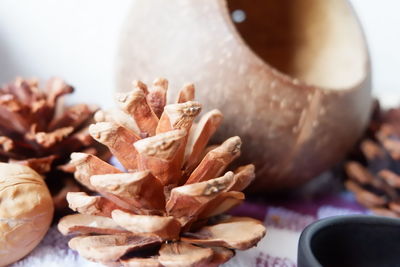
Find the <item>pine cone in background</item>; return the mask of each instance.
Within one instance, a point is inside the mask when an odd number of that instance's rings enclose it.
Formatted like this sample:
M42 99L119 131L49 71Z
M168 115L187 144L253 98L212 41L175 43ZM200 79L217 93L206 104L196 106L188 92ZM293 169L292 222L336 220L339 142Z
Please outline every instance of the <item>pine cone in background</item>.
M95 117L99 122L90 126L89 131L93 138L106 145L128 172L123 172L94 156L83 153L73 153L71 162L76 168L75 177L83 184L100 194L91 196L82 192L68 193L67 198L70 208L80 213L61 218L58 228L65 235L74 233L80 235L70 240L69 246L87 259L106 264L122 264L126 266L216 266L229 260L234 254L234 249L247 249L255 245L265 234L265 229L261 222L250 218L225 216L221 214L244 201L244 195L241 191L254 179L254 165L248 165L241 167L234 172L224 172L225 168L240 154L241 141L239 137L231 137L219 146L205 147L220 124L222 117L221 111L213 110L205 114L197 124L193 122L201 109L200 103L194 102L194 85L187 85L181 91L176 104L165 105L166 101L167 83L166 79L157 79L151 91L146 85L136 81L134 91L119 96L117 100L125 115L115 111L111 112L100 111Z
M85 151L96 154L102 153L106 151L103 146L94 141L89 135L87 129L96 108L83 104L78 104L65 108L61 100L62 96L73 92L73 88L58 78L49 79L43 90L39 88L38 81L33 79L25 80L18 77L15 81L0 88L0 161L18 163L29 166L44 176L52 194L56 209L61 210L67 206L65 198L67 192L82 190L74 180L72 176L75 167L67 164L72 151Z
M360 148L363 156L357 161L351 161L346 164L346 171L349 179L345 182L346 188L354 193L358 201L376 214L393 217L400 217L400 108L385 111L381 110L378 103L376 103L369 128L368 129L365 138L361 141Z

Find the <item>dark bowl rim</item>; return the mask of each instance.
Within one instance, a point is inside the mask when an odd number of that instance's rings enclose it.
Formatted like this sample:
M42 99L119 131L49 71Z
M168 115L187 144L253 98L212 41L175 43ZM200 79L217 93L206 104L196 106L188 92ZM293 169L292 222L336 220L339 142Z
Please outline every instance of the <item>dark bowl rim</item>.
M319 232L325 229L336 226L340 225L353 224L369 224L378 225L393 226L400 227L400 219L371 215L342 215L338 216L334 216L318 220L312 223L305 228L301 234L299 239L298 248L298 257L297 261L299 262L300 254L303 257L307 258L307 262L310 266L321 267L323 266L320 263L316 258L311 248L311 241L314 236Z

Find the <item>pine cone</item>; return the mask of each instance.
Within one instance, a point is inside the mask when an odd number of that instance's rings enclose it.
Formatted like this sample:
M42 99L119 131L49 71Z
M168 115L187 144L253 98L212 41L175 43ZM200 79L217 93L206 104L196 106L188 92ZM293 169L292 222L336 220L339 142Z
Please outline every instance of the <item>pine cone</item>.
M61 209L67 206L65 196L68 191L77 191L82 190L72 177L74 168L68 164L70 153L74 151L86 151L97 154L101 152L100 144L96 145L88 133L87 128L96 109L84 104L80 104L65 108L60 100L61 96L72 93L74 89L59 78L50 79L43 90L39 89L37 80L25 80L18 78L13 82L4 86L0 90L0 161L18 163L29 166L46 177L46 181L52 193L56 208Z
M220 215L244 201L244 194L240 192L254 179L254 165L242 166L234 172L223 172L229 163L240 155L241 142L239 137L232 137L219 146L206 147L207 143L218 127L222 119L221 111L213 110L205 114L197 124L193 123L196 116L200 113L201 105L194 101L194 85L187 85L181 91L176 104L166 105L167 80L159 79L154 82L154 87L150 91L142 82L134 82L135 89L127 94L120 95L117 100L125 115L117 112L98 112L95 117L99 122L90 126L89 131L93 138L106 145L128 172L124 172L92 155L81 153L72 153L72 162L76 167L75 177L83 184L100 194L91 196L85 193L68 193L67 199L71 209L80 213L63 217L58 224L59 229L64 235L75 233L81 234L71 239L68 245L90 260L107 264L122 264L126 266L217 266L230 259L234 254L233 249L247 249L255 245L265 234L265 228L259 221L249 218Z
M354 193L358 202L370 209L376 214L393 217L400 217L400 108L383 111L379 109L379 104L375 104L376 108L373 114L370 125L365 138L361 142L360 147L363 157L357 161L351 161L346 164L346 171L349 179L345 182L346 188Z

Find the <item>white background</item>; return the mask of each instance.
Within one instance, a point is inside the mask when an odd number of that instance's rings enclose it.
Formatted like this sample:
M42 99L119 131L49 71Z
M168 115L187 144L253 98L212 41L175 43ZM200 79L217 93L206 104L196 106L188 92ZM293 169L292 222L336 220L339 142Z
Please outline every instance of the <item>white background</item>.
M30 77L34 76L44 79L54 75L59 75L77 88L77 92L72 98L73 102L82 101L96 103L108 107L113 105L111 99L114 88L114 65L119 33L124 17L127 13L132 0L17 0L0 0L0 84L4 83L19 75ZM372 58L373 66L374 92L380 96L386 105L400 104L400 17L399 13L400 5L400 0L352 0L355 8L365 29Z

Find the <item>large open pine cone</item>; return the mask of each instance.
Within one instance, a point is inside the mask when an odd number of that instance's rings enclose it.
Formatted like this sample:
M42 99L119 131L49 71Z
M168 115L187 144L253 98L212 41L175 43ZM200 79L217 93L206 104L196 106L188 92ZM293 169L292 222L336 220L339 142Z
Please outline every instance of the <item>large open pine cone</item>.
M72 176L73 168L67 164L72 151L86 151L96 154L100 153L100 145L90 137L87 128L96 109L85 104L79 104L65 108L59 97L73 92L73 88L60 79L56 78L50 79L43 90L39 89L37 80L25 80L18 77L15 81L0 88L0 161L18 163L27 165L46 177L46 181L52 193L56 208L61 209L67 206L65 199L67 191L80 190Z
M381 111L378 104L376 107L366 138L360 143L360 149L363 155L362 159L358 161L351 161L346 164L346 171L349 178L345 183L346 187L355 194L357 200L363 205L367 207L377 214L393 217L400 217L400 108L386 111Z
M222 119L221 111L213 110L205 114L196 125L193 121L200 112L202 106L194 100L194 85L187 85L181 91L176 104L166 105L167 80L158 78L150 91L142 82L135 82L133 91L119 96L117 100L124 113L100 111L95 117L99 122L90 126L89 133L98 141L106 145L128 172L122 171L92 155L81 153L73 153L71 163L76 166L75 176L78 181L100 194L91 196L84 193L68 193L67 199L71 208L80 213L63 217L57 226L63 234L77 233L81 235L70 239L69 246L90 260L110 264L122 264L126 266L216 266L230 259L234 254L233 249L247 249L255 245L265 234L265 229L261 222L250 218L225 216L221 214L244 201L244 195L241 191L254 179L254 165L242 166L234 172L223 173L228 164L240 154L241 141L239 137L231 137L219 146L206 147L208 141L219 125Z

